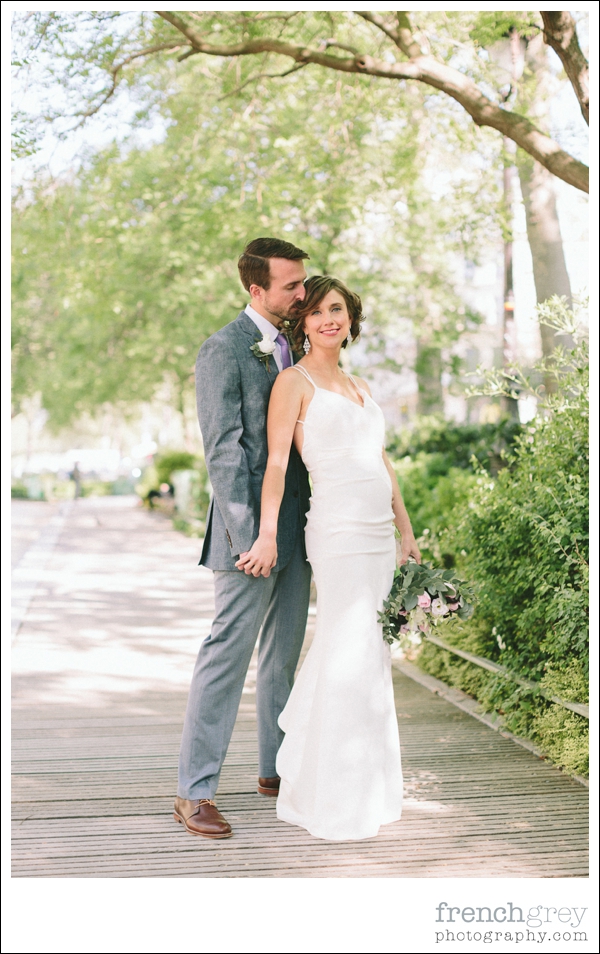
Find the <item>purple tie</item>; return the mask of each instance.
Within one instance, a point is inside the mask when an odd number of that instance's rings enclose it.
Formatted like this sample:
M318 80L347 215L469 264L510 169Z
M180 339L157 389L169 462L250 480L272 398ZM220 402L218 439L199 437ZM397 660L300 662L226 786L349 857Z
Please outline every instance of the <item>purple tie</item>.
M291 359L289 345L286 337L282 332L276 336L275 341L280 345L281 355L282 369L285 369L291 366Z

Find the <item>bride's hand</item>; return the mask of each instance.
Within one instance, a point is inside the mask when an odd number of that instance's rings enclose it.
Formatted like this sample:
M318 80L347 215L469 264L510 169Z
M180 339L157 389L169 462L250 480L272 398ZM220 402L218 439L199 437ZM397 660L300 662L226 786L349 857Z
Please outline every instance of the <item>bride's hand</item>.
M411 557L419 564L421 563L422 559L420 551L415 539L413 536L404 535L402 538L401 549L401 554L399 562L399 565L406 564Z
M266 539L259 536L249 551L240 555L239 559L235 565L238 569L243 571L248 575L269 577L271 570L275 565L277 561L277 548L275 540Z

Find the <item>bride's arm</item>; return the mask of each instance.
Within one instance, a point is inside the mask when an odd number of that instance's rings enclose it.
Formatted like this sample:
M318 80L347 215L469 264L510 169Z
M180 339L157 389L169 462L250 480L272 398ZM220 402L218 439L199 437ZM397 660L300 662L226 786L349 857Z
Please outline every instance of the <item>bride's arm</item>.
M384 463L389 474L392 486L392 507L394 514L394 522L401 536L401 564L406 563L411 557L421 564L421 554L415 539L411 524L402 496L395 471L390 462L384 448L382 448L382 455ZM357 379L360 386L370 395L370 390L367 383L361 379Z
M421 554L415 539L411 524L401 493L395 471L384 449L382 449L383 460L390 477L392 485L392 507L394 514L394 522L401 536L401 564L406 563L411 556L417 563L421 563Z
M304 378L290 369L279 373L271 390L267 422L268 458L262 487L259 535L250 550L237 561L236 567L249 575L268 577L277 560L277 527L279 511L285 488L285 478L294 431L301 409L304 390Z

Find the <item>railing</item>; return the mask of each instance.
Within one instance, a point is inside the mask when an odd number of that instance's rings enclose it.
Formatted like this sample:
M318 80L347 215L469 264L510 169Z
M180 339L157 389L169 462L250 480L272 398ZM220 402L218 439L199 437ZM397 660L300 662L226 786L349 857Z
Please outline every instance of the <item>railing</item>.
M485 658L448 644L437 636L429 635L424 637L428 641L449 652L460 657L473 664L489 671L499 674L523 687L538 693L548 700L565 708L589 720L589 706L584 704L564 700L540 687L539 683L520 677L505 667Z

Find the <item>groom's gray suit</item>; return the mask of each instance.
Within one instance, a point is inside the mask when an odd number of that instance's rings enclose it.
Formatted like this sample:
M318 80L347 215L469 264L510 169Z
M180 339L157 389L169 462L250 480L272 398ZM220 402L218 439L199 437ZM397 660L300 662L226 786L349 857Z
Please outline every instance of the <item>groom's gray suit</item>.
M272 355L268 367L250 351L262 334L244 311L236 319L211 337L201 346L196 363L197 407L207 466L214 493L208 513L206 534L200 562L214 571L216 613L209 636L201 645L192 680L184 726L180 756L178 795L185 799L213 799L232 732L249 663L261 627L257 680L257 707L260 778L276 777L275 758L283 736L277 722L292 686L306 626L310 584L310 569L304 549L305 516L309 508L308 474L294 446L291 451L279 517L277 538L278 562L268 578L248 576L234 567L240 554L249 550L259 534L261 488L267 460L266 417L271 389L278 370Z

